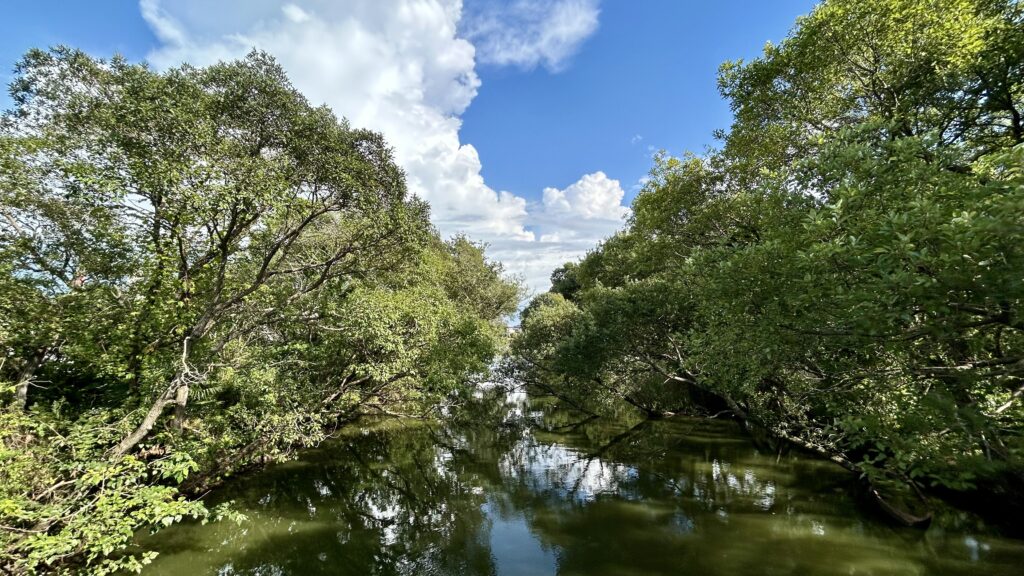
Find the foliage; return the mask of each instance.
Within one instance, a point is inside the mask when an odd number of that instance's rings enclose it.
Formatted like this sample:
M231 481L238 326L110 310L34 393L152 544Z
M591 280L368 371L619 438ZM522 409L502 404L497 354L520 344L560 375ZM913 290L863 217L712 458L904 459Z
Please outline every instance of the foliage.
M879 1L826 0L798 23L788 38L751 62L729 62L721 68L720 87L736 115L732 128L719 134L724 145L704 157L658 157L626 230L553 277L554 295L542 295L529 306L506 369L530 384L597 410L609 392L652 413L724 410L877 480L891 478L957 490L992 486L1024 495L1024 325L1022 318L1024 254L1024 123L1024 8L1009 0Z
M503 318L514 311L521 289L478 246L462 236L444 242L430 224L428 206L407 194L402 174L380 134L352 128L324 107L311 107L269 56L255 52L242 60L201 68L186 66L160 73L118 58L105 63L68 48L27 53L11 87L16 107L3 116L0 139L0 399L7 404L0 427L0 530L1 570L30 574L86 566L93 573L138 569L147 558L122 554L135 531L211 513L184 495L247 466L286 457L296 448L317 444L341 424L366 413L430 414L487 371L507 336Z

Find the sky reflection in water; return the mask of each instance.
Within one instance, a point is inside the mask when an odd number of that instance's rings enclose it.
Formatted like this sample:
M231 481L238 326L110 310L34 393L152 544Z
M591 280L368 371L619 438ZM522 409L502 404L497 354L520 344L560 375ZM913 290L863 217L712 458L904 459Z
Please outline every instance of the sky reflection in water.
M970 516L948 510L928 532L891 527L856 502L851 476L830 464L796 455L763 454L730 422L682 419L655 422L624 419L591 420L518 395L502 402L482 402L443 425L382 420L363 431L353 430L303 457L236 480L216 493L212 501L232 500L250 519L244 523L184 524L143 539L162 554L143 574L296 575L597 575L723 574L817 575L1017 574L1024 563L1024 542L995 536Z

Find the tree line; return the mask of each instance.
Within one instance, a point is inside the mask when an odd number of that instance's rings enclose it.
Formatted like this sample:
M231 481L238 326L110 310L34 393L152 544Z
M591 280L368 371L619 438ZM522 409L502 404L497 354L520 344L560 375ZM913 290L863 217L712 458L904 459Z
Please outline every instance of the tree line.
M272 57L255 51L244 59L201 68L186 65L162 73L117 57L106 62L68 48L29 52L18 66L10 91L15 105L0 120L0 454L0 572L14 574L84 570L98 574L141 569L152 553L127 550L137 530L162 527L187 518L209 519L232 514L227 508L210 510L190 496L245 467L285 458L297 448L319 444L341 425L365 414L427 415L460 400L469 383L484 376L508 337L504 319L521 300L521 287L467 237L443 240L429 222L429 206L406 191L404 176L380 134L355 128L302 97Z
M624 401L655 417L679 413L733 416L770 435L833 460L878 486L983 495L1003 511L1024 508L1024 121L1024 8L1013 0L827 0L797 22L786 39L749 62L726 62L717 81L735 116L731 127L716 134L721 145L700 155L658 156L625 228L578 262L569 262L553 273L551 290L534 298L524 311L505 370L534 390L591 413Z

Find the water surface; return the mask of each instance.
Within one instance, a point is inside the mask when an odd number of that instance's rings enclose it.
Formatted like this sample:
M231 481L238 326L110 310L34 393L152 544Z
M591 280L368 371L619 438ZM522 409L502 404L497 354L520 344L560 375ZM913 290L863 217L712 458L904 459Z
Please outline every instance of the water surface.
M852 476L832 464L799 455L761 452L732 422L692 419L639 422L636 418L594 419L553 407L551 402L513 395L505 401L490 399L441 424L394 420L367 422L295 460L235 480L211 496L212 503L231 499L248 520L240 523L181 524L143 540L162 554L143 573L149 575L561 575L829 575L1022 574L1024 542L1000 537L967 514L946 510L928 531L893 527L858 500Z

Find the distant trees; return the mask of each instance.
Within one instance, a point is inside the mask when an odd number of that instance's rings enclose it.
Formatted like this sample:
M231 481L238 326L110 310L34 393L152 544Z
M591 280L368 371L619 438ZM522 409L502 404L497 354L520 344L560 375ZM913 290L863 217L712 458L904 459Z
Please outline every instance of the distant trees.
M472 378L484 375L506 336L502 317L515 311L521 290L467 238L442 241L429 222L427 204L407 194L402 173L380 135L340 123L326 107L312 107L289 83L281 68L265 53L205 68L182 67L162 73L119 59L103 62L71 49L29 52L18 68L12 91L16 107L3 116L0 145L0 399L7 406L0 420L0 567L18 573L84 560L98 573L138 567L139 558L111 556L128 542L134 530L209 513L178 495L181 482L205 483L246 464L281 457L294 448L318 442L330 428L365 412L422 412L434 410Z
M658 158L626 230L553 277L554 294L542 295L527 308L507 369L527 382L595 411L612 398L633 402L652 414L727 411L881 482L887 479L959 490L999 486L1005 494L1024 494L1024 248L1024 131L1024 8L1010 0L880 1L827 0L799 21L788 38L754 61L723 64L719 83L736 116L731 129L721 133L722 148L704 157Z

